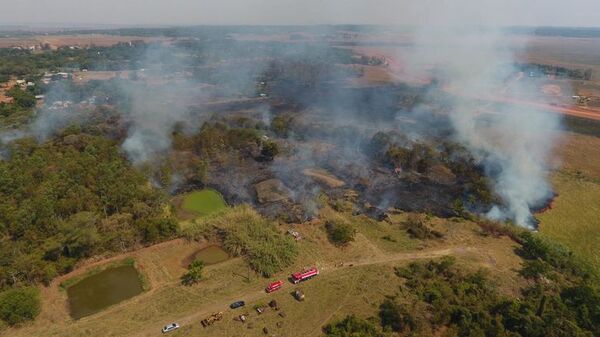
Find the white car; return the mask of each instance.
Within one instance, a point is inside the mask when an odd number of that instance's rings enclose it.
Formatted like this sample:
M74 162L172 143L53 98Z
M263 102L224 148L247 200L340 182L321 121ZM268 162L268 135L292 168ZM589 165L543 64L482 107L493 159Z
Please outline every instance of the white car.
M181 326L177 323L172 323L163 327L162 332L165 333L173 331L179 328Z

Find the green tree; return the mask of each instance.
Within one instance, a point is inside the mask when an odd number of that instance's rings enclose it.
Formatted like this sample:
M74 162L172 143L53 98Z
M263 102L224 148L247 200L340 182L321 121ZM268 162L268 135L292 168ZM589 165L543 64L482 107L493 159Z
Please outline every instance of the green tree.
M18 87L14 87L8 91L8 95L14 98L14 103L21 108L31 108L35 106L36 102L35 96L31 93L27 91L22 90Z
M181 276L181 282L183 285L190 286L196 284L202 279L202 274L204 267L204 261L199 259L195 259L188 267L188 272Z

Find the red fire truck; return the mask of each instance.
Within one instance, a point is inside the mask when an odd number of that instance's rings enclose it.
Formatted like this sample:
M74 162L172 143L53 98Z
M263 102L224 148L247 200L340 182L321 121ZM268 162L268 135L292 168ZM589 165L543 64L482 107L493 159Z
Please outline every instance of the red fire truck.
M298 283L312 278L319 274L319 270L315 267L312 267L312 268L305 270L301 272L293 273L291 276L292 281L294 284L298 284Z
M283 285L283 281L275 281L277 282L270 283L265 290L266 290L267 293L270 293L280 289Z

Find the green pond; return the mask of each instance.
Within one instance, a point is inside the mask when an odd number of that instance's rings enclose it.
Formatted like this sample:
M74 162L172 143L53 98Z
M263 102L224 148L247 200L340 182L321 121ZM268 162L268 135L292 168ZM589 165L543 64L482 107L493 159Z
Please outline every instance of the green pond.
M118 267L110 268L85 278L66 289L69 303L71 317L78 319L98 312L105 308L135 296L143 292L143 287L137 270L132 266L122 266Z
M190 263L196 259L199 259L203 261L205 265L211 265L226 261L230 258L227 252L220 247L215 245L213 246L209 246L205 248L199 250L186 258L182 263L184 267L187 267Z
M201 215L209 215L213 213L217 212L227 207L227 205L224 200L222 196L219 192L212 189L203 189L203 190L192 192L185 195L184 198L182 207L187 211L195 212Z

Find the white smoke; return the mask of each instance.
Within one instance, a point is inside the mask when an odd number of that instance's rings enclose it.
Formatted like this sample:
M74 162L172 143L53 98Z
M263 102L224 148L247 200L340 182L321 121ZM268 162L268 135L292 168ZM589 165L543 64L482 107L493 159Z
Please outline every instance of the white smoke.
M414 35L414 49L403 61L407 62L407 75L421 77L434 71L442 77L441 91L452 96L450 118L456 134L457 141L465 145L486 168L488 174L493 180L496 193L502 198L503 204L493 208L486 216L500 220L511 220L522 226L532 226L531 208L545 201L552 193L548 181L548 158L555 142L555 135L561 119L557 114L534 110L523 105L502 104L515 101L519 97L540 97L536 90L514 67L516 54L520 47L502 28L489 26L489 22L498 22L497 13L491 9L500 5L501 1L486 1L477 6L463 10L450 1L441 1L420 12L423 16L422 25L417 26Z

